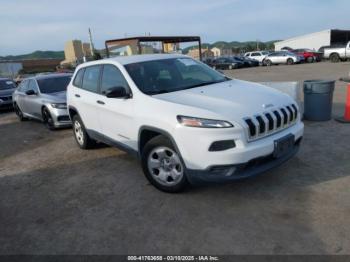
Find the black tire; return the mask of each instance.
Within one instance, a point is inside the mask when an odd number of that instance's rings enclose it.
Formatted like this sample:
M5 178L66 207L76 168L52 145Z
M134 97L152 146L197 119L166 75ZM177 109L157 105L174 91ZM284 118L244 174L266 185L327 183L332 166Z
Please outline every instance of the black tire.
M268 59L266 60L264 60L264 64L267 66L272 66L272 61Z
M287 65L293 65L294 63L293 59L289 58L287 60Z
M28 118L24 117L23 113L20 108L19 108L17 104L14 104L14 109L17 116L20 121L26 121L27 119Z
M44 125L50 130L52 131L56 129L54 125L54 122L50 112L45 106L42 110L42 117Z
M334 63L336 63L340 62L340 58L339 54L335 53L334 53L330 55L330 61Z
M163 136L160 135L153 138L147 142L142 151L141 156L141 162L143 171L146 177L153 186L162 191L170 193L175 193L183 191L189 184L186 175L186 169L180 155L175 148L170 140ZM165 169L168 167L164 167L167 158L173 158L177 159L173 162L168 160L168 165L170 165L170 171ZM153 169L149 164L151 164L153 160L158 160L160 167L156 166ZM171 175L172 171L182 174L177 176L178 181L174 180ZM160 175L164 173L166 174L163 180ZM160 150L164 150L165 154L159 154ZM170 177L170 181L168 180Z
M79 115L75 115L73 118L72 123L74 137L78 145L81 149L91 149L95 147L96 145L96 141L89 137L89 136L86 131L86 129ZM79 133L80 137L78 137L78 133ZM80 127L80 130L77 129Z
M307 60L308 63L313 63L314 62L314 58L312 57L308 57Z

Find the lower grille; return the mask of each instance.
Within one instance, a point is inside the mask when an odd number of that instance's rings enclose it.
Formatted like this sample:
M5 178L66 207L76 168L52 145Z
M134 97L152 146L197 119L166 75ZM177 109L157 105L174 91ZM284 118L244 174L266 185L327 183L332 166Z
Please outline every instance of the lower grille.
M59 122L63 122L70 121L70 117L67 115L63 116L58 116L57 119Z
M256 115L252 117L248 117L244 118L244 122L246 123L246 127L249 141L255 140L268 135L275 133L284 129L294 124L298 117L298 110L295 104L291 104L272 111L261 114Z

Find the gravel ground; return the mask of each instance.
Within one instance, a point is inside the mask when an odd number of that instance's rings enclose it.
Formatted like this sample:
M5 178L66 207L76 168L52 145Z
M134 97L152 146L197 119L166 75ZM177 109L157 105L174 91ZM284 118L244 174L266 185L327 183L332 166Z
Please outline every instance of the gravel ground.
M76 145L70 129L50 132L40 123L32 121L19 122L13 112L1 112L0 117L0 254L219 254L350 254L350 189L350 176L349 145L350 125L343 125L334 121L322 122L305 122L305 134L302 147L298 155L282 166L262 176L225 185L194 188L182 194L167 194L158 191L147 182L136 159L116 149L102 146L96 150L81 151ZM349 74L350 63L319 63L302 65L263 67L230 71L226 73L237 78L255 81L299 81L309 79L338 79ZM345 100L345 84L338 81L334 97L334 114L342 114Z

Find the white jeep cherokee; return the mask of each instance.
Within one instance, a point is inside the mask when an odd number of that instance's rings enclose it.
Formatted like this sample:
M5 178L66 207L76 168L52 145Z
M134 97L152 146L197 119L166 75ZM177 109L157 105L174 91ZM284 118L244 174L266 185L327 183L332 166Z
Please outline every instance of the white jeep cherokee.
M182 55L143 55L119 57L85 63L77 68L67 91L68 107L77 144L83 149L90 148L98 141L135 153L141 160L144 173L150 182L158 189L169 192L181 191L189 183L193 184L201 182L224 182L256 175L279 165L293 156L298 150L303 134L303 126L297 104L289 96L262 85L228 78L202 63Z

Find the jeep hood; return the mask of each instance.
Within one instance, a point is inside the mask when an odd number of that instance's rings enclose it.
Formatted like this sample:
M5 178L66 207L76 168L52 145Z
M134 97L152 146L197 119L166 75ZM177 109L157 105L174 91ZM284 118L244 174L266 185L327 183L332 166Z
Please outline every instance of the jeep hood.
M260 113L273 110L275 108L293 103L292 98L285 94L269 87L264 86L260 84L238 80L232 80L201 87L157 95L152 97L174 103L202 109L210 111L228 119L248 117Z

